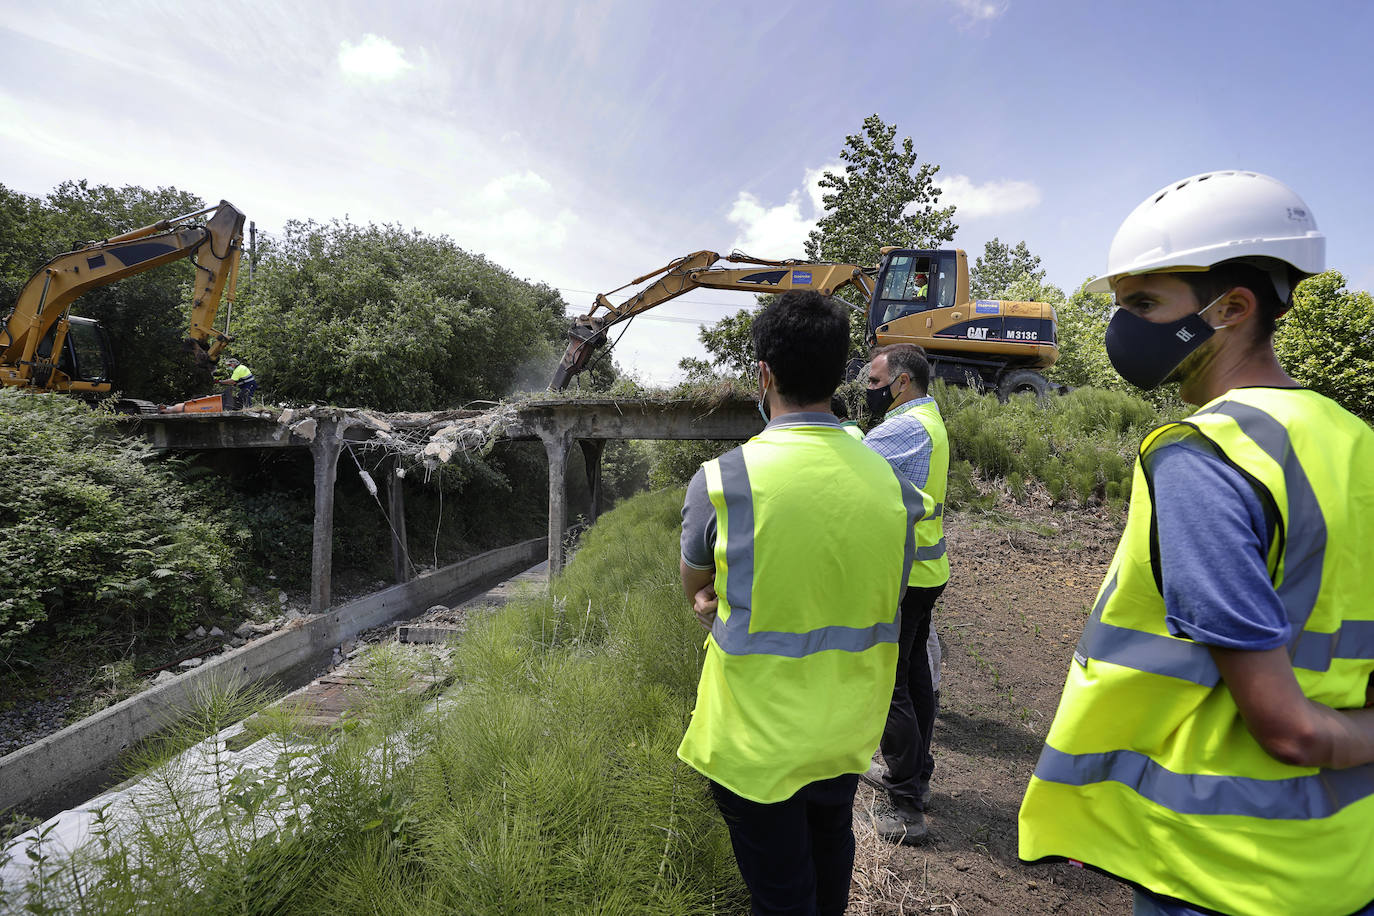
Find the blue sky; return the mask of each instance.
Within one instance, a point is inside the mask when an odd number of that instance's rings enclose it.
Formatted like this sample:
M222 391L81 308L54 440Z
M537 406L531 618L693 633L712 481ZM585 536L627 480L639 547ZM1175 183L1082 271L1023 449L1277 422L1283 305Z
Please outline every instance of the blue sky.
M556 285L580 312L592 297L691 250L740 248L765 257L795 256L819 212L815 181L867 115L875 112L913 139L921 160L939 164L945 202L958 204L956 244L976 257L989 237L1028 242L1054 283L1070 289L1101 269L1115 227L1146 195L1172 180L1216 168L1248 168L1275 175L1303 195L1328 238L1328 262L1359 288L1374 288L1374 177L1368 165L1374 138L1374 4L1366 2L1055 2L1048 0L927 0L832 3L489 2L435 3L93 3L0 1L0 184L38 195L69 177L114 184L174 185L213 201L227 197L269 232L290 218L384 220L443 234L529 278ZM693 321L725 316L749 297L697 292L648 314L625 334L616 358L648 381L671 381L678 357L700 353Z

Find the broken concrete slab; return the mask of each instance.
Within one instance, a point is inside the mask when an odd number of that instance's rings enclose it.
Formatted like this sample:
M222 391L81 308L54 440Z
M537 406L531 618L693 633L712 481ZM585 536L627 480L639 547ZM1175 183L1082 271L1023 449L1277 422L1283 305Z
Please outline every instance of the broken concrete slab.
M463 634L463 628L451 625L430 625L402 625L397 628L397 640L402 643L415 644L431 644L449 642L457 639Z

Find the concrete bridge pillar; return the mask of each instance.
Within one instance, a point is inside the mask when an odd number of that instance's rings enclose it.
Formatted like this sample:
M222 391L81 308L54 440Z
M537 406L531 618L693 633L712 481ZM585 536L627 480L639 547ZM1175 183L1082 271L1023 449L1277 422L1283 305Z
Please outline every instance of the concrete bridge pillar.
M387 482L388 512L392 529L393 574L396 583L403 583L411 580L411 564L409 558L404 503L403 477L398 474L402 469L400 459L397 457L388 464Z
M323 613L330 607L331 599L332 550L332 534L334 507L334 487L337 476L337 468L342 446L342 428L337 420L319 419L310 448L314 463L314 518L312 539L311 613Z
M566 480L567 459L573 440L570 430L560 426L552 429L540 430L539 435L545 447L548 459L549 475L548 559L550 579L557 576L563 568L563 540L568 518Z
M578 441L583 453L584 463L590 495L589 522L596 523L602 508L602 461L606 444L605 439L583 439Z

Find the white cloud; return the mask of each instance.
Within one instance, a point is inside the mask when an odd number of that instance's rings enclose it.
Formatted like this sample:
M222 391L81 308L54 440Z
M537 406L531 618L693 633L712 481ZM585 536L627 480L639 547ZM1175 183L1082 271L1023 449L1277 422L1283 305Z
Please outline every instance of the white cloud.
M733 247L749 254L771 259L803 256L804 243L823 211L822 197L825 192L818 184L825 171L842 172L842 164L830 163L804 172L802 189L792 191L785 203L767 207L755 194L740 191L726 218L738 227Z
M968 19L977 22L989 21L998 18L1005 13L1009 5L1009 0L950 0Z
M815 221L802 216L801 193L793 190L786 203L770 207L766 206L753 194L740 191L726 219L740 228L732 247L750 254L771 259L800 256L805 238Z
M1035 207L1041 202L1041 191L1031 182L1019 180L988 181L978 185L965 175L952 175L938 181L943 191L939 202L941 206L956 205L956 219L975 219L981 217L1011 213Z
M507 203L513 196L532 193L544 193L552 190L551 184L536 172L527 169L522 172L506 174L490 181L482 188L480 195L486 203L498 204Z
M341 41L337 57L338 65L345 75L372 81L386 81L394 79L414 67L405 57L404 50L386 38L368 32L357 45L347 40Z

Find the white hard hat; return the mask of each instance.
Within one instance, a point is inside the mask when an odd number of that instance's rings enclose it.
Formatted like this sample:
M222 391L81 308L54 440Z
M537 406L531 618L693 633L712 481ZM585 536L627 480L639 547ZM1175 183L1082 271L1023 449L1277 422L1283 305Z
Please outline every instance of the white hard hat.
M1305 202L1281 181L1252 171L1210 171L1170 184L1152 194L1125 219L1112 241L1106 273L1085 286L1088 292L1108 292L1121 276L1166 271L1205 270L1218 263L1242 257L1284 262L1306 277L1324 270L1325 240ZM1288 285L1300 277L1285 278L1278 291L1282 300L1288 300ZM1283 271L1271 272L1277 284Z

